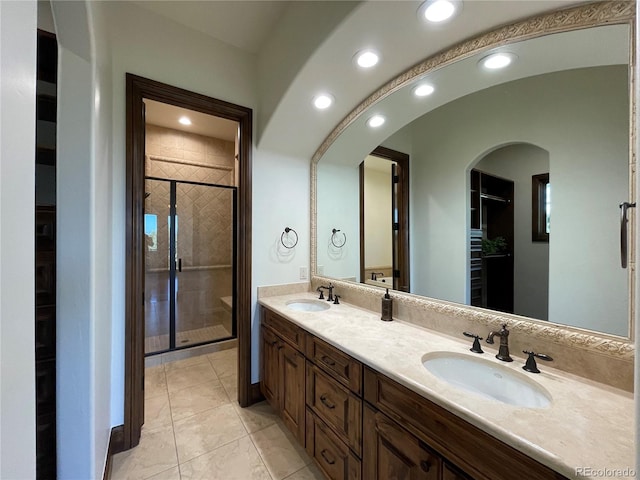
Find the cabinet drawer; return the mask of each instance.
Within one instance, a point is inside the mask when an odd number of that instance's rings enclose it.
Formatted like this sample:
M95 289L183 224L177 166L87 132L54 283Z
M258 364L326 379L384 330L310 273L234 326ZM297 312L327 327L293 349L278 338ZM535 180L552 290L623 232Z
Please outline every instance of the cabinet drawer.
M362 401L341 384L323 372L319 368L307 361L306 366L306 402L311 410L334 430L337 436L343 441L360 457L361 451L362 425Z
M332 480L361 480L361 462L350 450L346 444L339 439L331 429L308 409L306 410L306 423L307 427L306 434L306 448L309 455L314 458L319 468L326 477Z
M322 340L309 334L306 343L307 349L306 354L308 359L312 361L323 370L328 373L359 396L362 394L362 364L341 351Z
M266 309L263 309L264 314L263 319L263 324L273 329L278 336L292 344L296 348L301 351L304 351L304 338L305 340L304 330L293 323L276 314L270 310Z

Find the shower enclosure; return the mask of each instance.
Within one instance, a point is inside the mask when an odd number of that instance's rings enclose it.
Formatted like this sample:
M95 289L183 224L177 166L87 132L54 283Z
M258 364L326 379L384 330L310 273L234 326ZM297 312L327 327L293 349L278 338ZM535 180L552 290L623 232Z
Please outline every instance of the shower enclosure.
M236 295L234 290L236 266L236 187L147 177L145 181L145 330L145 354L150 355L236 337Z

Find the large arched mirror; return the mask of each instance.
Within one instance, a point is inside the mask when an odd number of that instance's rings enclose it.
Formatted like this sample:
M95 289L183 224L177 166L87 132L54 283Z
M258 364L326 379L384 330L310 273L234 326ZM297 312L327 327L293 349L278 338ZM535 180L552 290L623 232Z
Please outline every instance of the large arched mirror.
M363 276L358 241L360 237L359 166L378 145L410 155L409 235L410 293L417 295L578 328L631 339L630 300L633 284L633 257L628 270L620 267L620 203L634 201L633 127L631 122L633 73L633 2L607 2L587 5L533 19L477 37L425 61L382 87L341 122L318 150L312 162L312 203L315 209L312 267L314 274L336 280L374 285L368 272ZM493 53L507 54L512 63L505 69L487 69L483 61ZM329 242L332 229L338 227L353 242L336 252ZM366 121L374 114L386 116L385 136L372 135ZM415 88L426 83L434 87L432 95L416 98Z

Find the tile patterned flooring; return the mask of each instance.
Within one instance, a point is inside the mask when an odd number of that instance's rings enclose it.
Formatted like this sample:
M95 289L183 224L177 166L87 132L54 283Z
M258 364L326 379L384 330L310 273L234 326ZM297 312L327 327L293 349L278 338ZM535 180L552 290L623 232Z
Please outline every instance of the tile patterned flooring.
M113 456L111 480L193 480L322 480L323 476L312 463L310 458L289 432L277 415L265 401L242 410L237 403L237 349L233 348L147 368L145 375L145 422L139 446Z
M193 344L207 342L217 339L232 337L232 333L222 325L215 325L202 328L176 332L176 345L183 346L186 344ZM165 335L145 336L145 353L156 352L169 349L169 334L163 334Z

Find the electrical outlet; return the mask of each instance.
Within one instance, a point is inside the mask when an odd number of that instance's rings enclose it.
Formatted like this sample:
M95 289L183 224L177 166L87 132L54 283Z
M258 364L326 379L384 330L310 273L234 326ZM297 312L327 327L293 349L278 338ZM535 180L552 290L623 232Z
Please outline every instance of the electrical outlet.
M300 280L307 280L308 278L308 272L307 267L303 266L301 267L300 268L300 276L299 274Z

